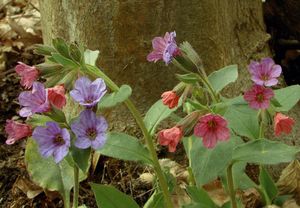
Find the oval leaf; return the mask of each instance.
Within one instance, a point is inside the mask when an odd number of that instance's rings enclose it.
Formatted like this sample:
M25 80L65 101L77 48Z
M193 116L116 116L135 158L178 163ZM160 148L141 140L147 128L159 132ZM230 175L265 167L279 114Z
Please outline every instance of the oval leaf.
M238 69L237 65L230 65L211 73L208 77L208 79L211 84L213 88L217 93L219 92L225 87L229 84L236 81L238 77Z
M105 108L110 108L115 106L123 102L127 99L129 98L132 93L132 90L130 86L126 85L122 85L119 90L119 91L112 93L107 95L102 98L98 105L98 108L102 109Z
M99 50L91 51L93 50L86 49L84 53L84 59L85 63L90 65L95 66L96 64L97 58L98 60Z
M274 91L275 95L275 99L278 101L281 106L276 108L276 111L289 111L293 106L297 104L300 98L300 85L294 85L292 86L291 86L277 90Z
M150 154L148 151L136 138L126 134L125 133L109 132L107 135L107 140L105 144L101 149L97 150L97 151L106 156L107 156L124 160L135 161L140 161L148 164L152 164L152 160L151 159Z
M284 162L288 162L294 160L297 153L300 152L300 149L295 147L284 144L279 142L267 140L268 139L258 139L260 140L255 140L239 146L234 149L233 156L233 160L236 161L242 161L250 163L265 164L276 164Z
M130 197L121 192L112 186L107 185L103 185L92 183L91 182L91 186L95 196L97 204L98 207L109 208L139 208L138 204Z

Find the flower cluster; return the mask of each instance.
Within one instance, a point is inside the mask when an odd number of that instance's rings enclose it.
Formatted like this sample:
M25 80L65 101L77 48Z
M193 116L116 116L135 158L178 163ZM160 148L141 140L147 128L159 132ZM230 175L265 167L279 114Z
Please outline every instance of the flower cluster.
M29 125L16 122L12 120L7 120L5 130L8 135L7 144L12 144L21 139L31 136L38 143L40 152L43 157L53 156L55 162L58 163L67 155L72 144L70 130L77 136L74 142L74 146L80 149L85 149L90 147L94 149L99 149L105 144L106 138L106 131L108 127L106 120L102 117L97 115L91 108L97 104L106 92L106 85L102 79L90 80L86 77L80 77L75 83L74 89L69 92L74 101L87 108L82 111L77 119L70 124L71 128L63 128L60 126L70 126L67 124L59 123L52 121L47 122L44 126L38 126L34 128ZM22 117L26 117L30 119L35 113L46 113L51 119L51 112L53 107L62 110L66 105L66 91L63 84L55 86L51 88L45 88L44 84L36 81L37 77L39 73L35 67L31 67L21 63L16 67L16 71L21 77L21 85L28 89L33 88L29 91L21 92L18 99L21 107L19 114Z

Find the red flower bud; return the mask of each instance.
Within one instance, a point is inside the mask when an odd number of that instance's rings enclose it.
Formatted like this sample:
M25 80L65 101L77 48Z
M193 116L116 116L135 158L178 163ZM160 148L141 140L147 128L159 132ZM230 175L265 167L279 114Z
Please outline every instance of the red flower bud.
M15 143L17 141L28 136L31 136L32 130L30 126L26 124L19 123L12 120L6 120L5 130L8 135L8 137L6 141L6 144L10 145Z
M52 88L49 88L48 91L48 98L51 103L56 107L60 109L62 109L66 104L65 89L63 83L62 85L58 85Z
M276 113L275 117L274 118L274 127L275 135L278 136L283 132L287 134L289 134L291 132L292 128L295 123L295 121L291 118L280 113Z
M161 95L162 99L164 105L169 105L167 106L171 109L177 106L178 105L179 97L176 93L175 91L167 91L165 92Z
M175 152L177 144L178 144L183 135L182 130L180 127L176 126L175 127L168 129L161 130L158 134L159 140L159 144L164 146L168 146L169 153L170 152Z

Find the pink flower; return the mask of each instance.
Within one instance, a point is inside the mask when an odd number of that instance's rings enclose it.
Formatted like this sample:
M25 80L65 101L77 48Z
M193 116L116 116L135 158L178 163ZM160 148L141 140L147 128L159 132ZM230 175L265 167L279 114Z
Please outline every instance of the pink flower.
M255 83L255 84L263 86L263 85L268 86L273 86L277 84L278 82L277 78L279 77L282 71L282 69L280 65L276 65L274 61L270 58L263 58L260 63L255 61L251 61L250 66L249 64L248 69L252 76L252 81L256 82Z
M274 118L274 127L275 135L278 136L283 132L287 134L289 134L291 132L292 128L295 123L295 121L291 118L281 113L276 113L276 114Z
M38 77L39 72L38 71L34 66L32 67L25 64L21 62L18 62L18 64L15 68L16 72L21 78L21 85L27 89L31 88L33 83Z
M171 109L177 106L178 105L179 97L179 95L178 97L175 91L167 91L165 92L161 95L162 99L164 105L166 105Z
M199 137L203 137L203 145L208 148L212 148L216 145L218 140L223 141L228 140L230 136L230 132L227 126L227 121L221 116L220 115L206 114L200 118L194 129L194 134Z
M8 137L6 141L6 144L10 145L15 143L17 141L21 139L26 137L31 136L32 130L30 126L26 124L19 123L12 120L6 120L5 130L8 135Z
M162 59L166 64L169 64L171 62L172 58L180 54L179 48L177 46L175 39L176 35L175 31L170 33L168 32L166 32L164 38L160 37L155 37L152 41L153 51L147 56L147 60L151 62L157 62L157 61Z
M177 144L178 144L183 135L182 130L180 127L176 126L175 127L168 129L161 130L158 134L159 140L159 144L164 146L168 146L169 153L170 152L175 152Z
M59 85L58 85L52 88L48 88L48 100L56 107L60 109L62 109L66 104L65 89L63 84Z
M244 98L249 104L251 108L256 109L266 109L268 108L270 103L270 99L274 96L272 89L266 88L262 86L257 85L253 85L251 89L244 94Z

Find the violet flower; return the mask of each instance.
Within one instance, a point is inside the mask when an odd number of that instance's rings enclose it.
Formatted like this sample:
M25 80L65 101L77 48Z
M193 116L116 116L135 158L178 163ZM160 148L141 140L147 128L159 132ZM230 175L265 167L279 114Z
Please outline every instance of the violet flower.
M87 107L90 108L96 105L104 95L106 92L106 87L105 83L103 79L99 78L93 81L93 82L86 77L81 77L75 81L75 87L71 92L70 90L70 94L75 101L79 103L79 104Z
M152 41L153 51L147 56L147 60L151 62L157 62L157 61L162 59L166 64L169 64L171 62L172 58L179 54L180 52L175 40L176 34L176 32L175 31L170 33L168 32L167 31L164 37L155 37Z
M20 93L19 97L18 98L20 105L24 107L20 110L19 115L22 117L28 117L34 114L35 113L40 113L48 111L50 107L48 100L48 93L43 84L38 82L34 82L32 87L32 91L27 91Z
M32 136L37 142L39 146L39 150L42 156L45 157L53 156L56 163L59 163L68 153L70 145L70 135L67 129L65 128L61 129L57 123L55 122L47 122L45 127L36 127L34 131L33 132Z
M276 65L274 61L270 58L263 58L259 64L259 62L251 61L250 66L249 64L248 69L252 76L252 81L256 82L255 83L255 84L263 86L273 86L277 84L278 82L277 78L279 77L282 71L282 69L280 65Z
M76 121L71 124L71 128L72 130L75 134L77 138L75 142L75 146L81 149L85 149L91 146L94 149L98 149L102 147L105 143L106 139L106 137L105 133L108 127L108 125L105 119L101 116L97 117L95 113L93 111L89 110L85 110L80 113L79 120Z

